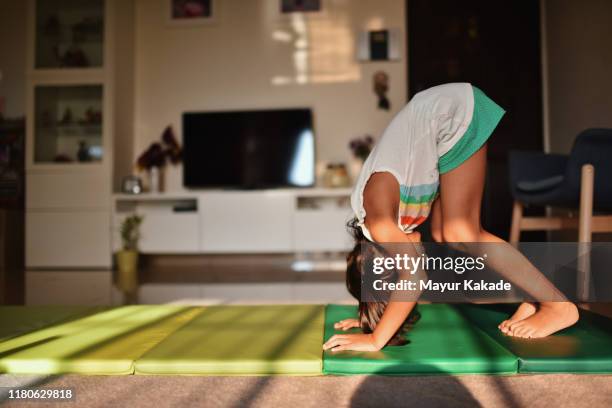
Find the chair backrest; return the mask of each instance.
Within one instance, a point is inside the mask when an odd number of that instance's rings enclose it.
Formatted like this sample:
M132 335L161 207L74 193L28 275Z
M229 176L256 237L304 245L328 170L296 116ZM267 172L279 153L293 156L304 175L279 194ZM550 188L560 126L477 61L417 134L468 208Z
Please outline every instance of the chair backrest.
M580 133L575 140L569 159L566 177L574 194L578 195L580 190L581 169L584 164L592 164L595 169L594 204L596 209L605 210L612 210L612 129L587 129Z

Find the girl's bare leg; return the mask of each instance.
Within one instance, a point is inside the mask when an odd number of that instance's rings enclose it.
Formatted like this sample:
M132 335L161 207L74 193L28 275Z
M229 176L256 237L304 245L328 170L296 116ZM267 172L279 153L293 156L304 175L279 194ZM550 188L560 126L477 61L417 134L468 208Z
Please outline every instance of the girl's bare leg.
M536 305L531 302L523 302L509 319L502 321L498 327L504 333L508 332L508 326L513 323L517 322L531 316L536 312ZM441 206L439 198L434 201L432 208L430 224L431 228L431 236L435 242L443 242L442 229L442 223L443 223Z
M499 246L499 256L489 256L487 263L503 277L512 282L536 299L556 299L564 301L552 301L540 302L536 308L528 304L523 304L509 320L500 325L500 329L509 335L528 338L544 337L570 326L578 320L578 309L570 302L521 254L510 244ZM486 167L486 144L460 166L440 176L441 188L440 198L442 238L444 242L493 242L504 243L505 241L483 230L480 221L480 214ZM440 225L439 221L432 220L432 225Z

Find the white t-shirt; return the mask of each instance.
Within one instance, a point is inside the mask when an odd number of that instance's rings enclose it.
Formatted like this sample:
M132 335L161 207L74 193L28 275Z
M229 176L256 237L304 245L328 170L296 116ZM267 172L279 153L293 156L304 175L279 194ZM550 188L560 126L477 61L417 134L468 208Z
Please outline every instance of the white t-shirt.
M404 108L395 116L370 154L364 164L351 196L351 206L366 237L372 241L371 235L364 224L366 212L363 206L363 193L370 176L376 172L388 172L395 176L400 186L400 203L397 223L401 230L407 233L411 232L429 216L432 204L437 196L439 183L438 160L459 141L470 125L474 108L474 99L472 87L469 83L452 83L434 87L416 94Z

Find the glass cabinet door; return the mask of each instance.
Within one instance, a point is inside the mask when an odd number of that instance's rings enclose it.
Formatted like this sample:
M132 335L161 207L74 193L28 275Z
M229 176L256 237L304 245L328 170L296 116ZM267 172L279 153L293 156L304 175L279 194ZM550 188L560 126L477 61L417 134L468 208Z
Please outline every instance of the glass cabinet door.
M103 89L101 85L81 85L77 86L36 86L35 94L34 163L68 163L101 161L103 156L102 129L102 103Z
M104 0L36 0L36 30L35 65L36 69L55 68L74 68L103 67L104 7Z

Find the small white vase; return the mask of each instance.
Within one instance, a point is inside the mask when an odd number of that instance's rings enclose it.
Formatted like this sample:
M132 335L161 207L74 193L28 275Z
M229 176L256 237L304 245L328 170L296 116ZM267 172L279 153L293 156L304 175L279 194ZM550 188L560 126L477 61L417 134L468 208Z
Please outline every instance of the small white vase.
M363 160L362 160L358 158L354 158L350 161L349 166L349 172L351 179L353 183L356 183L357 179L358 179L363 166Z
M163 173L163 192L174 192L183 191L182 168L182 164L170 164L165 167Z
M160 168L158 167L152 167L149 171L149 189L151 193L158 193L162 191L162 182L161 178L162 176L162 172Z

